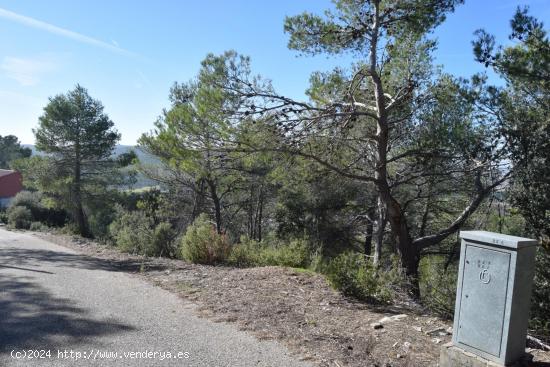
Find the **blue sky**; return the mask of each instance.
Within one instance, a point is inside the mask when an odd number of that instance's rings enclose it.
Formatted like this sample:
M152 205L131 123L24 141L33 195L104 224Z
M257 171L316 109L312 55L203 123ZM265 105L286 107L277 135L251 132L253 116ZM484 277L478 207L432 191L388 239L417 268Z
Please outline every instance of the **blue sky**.
M283 17L307 11L319 13L331 5L329 0L184 0L162 0L154 1L132 0L96 0L92 1L52 0L47 1L25 0L10 1L0 0L0 135L15 134L24 143L34 143L31 129L35 127L49 96L68 91L77 83L85 86L93 97L101 100L122 136L121 144L134 144L141 133L151 129L156 118L168 104L168 91L174 81L187 81L197 73L200 62L208 52L219 53L229 49L251 56L253 71L271 79L279 93L302 99L311 71L328 70L338 65L346 66L350 63L344 58L320 56L301 57L286 48L288 36L283 33ZM468 0L433 34L440 41L435 60L447 71L458 76L468 76L483 69L473 61L471 50L472 33L479 28L484 28L497 36L498 41L506 43L510 19L518 5L529 5L533 14L548 24L550 20L550 0Z

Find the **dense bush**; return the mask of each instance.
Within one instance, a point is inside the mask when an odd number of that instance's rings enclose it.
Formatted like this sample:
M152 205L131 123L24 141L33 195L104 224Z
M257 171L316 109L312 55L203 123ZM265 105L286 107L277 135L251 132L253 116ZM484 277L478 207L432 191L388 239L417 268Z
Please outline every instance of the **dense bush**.
M155 225L155 221L143 211L126 211L121 207L116 208L117 218L109 225L109 233L114 242L122 251L149 256L158 256L175 257L177 252L174 243L176 234L170 223L164 222Z
M533 289L533 293L530 322L529 326L533 334L542 339L550 343L550 259L550 243L548 247L539 247L536 260L536 269Z
M23 206L12 206L8 211L8 224L18 229L29 229L33 218L31 211L27 208Z
M421 297L423 304L433 312L440 316L447 318L452 318L454 314L454 309L456 293L458 272L457 274L458 263L454 262L446 267L446 259L438 256L428 256L421 260L420 269L420 277Z
M106 205L105 207L101 208L94 208L94 210L91 210L88 216L88 228L91 235L96 239L103 241L107 239L110 234L109 227L111 223L115 220L115 215L116 211L110 206Z
M340 290L343 294L361 299L366 299L372 292L368 290L367 272L372 272L372 268L367 266L368 264L364 256L358 253L347 252L338 256L329 262L327 269L327 275L333 286Z
M309 260L309 254L307 241L302 239L295 239L287 244L282 244L265 248L261 255L260 263L267 265L273 265L293 267L307 267Z
M285 172L279 172L277 179L280 187L276 192L277 205L275 207L274 217L277 228L277 237L289 241L293 238L308 237L312 242L322 245L323 256L334 256L345 250L352 248L359 226L357 221L349 221L344 213L348 210L350 204L358 199L359 188L357 182L346 180L331 173L315 170L315 164L309 162L301 162L288 169L285 166Z
M153 235L152 250L153 254L158 256L175 257L177 256L176 251L174 247L174 241L176 234L170 223L165 222L161 222L155 227Z
M376 269L371 262L362 254L354 252L345 252L330 261L325 270L326 275L332 285L346 295L362 300L381 302L389 302L393 300L397 297L399 291L405 287L405 280L397 260L393 260L392 266L388 269Z
M310 262L310 256L307 241L302 239L293 239L289 244L266 241L261 243L245 236L242 236L239 244L233 247L230 255L228 261L231 265L240 267L261 266L283 266L301 268L307 267Z
M130 212L121 212L118 218L113 221L109 228L110 233L118 247L123 251L135 254L141 254L148 255L150 243L152 243L153 235L151 228L153 223L151 219L147 217L144 213L137 211Z
M240 242L232 247L230 254L227 261L230 265L238 267L248 267L257 266L258 260L258 255L262 248L261 244L259 242L249 238L246 236L241 236Z
M7 224L8 222L8 215L6 211L2 210L1 212L0 210L0 223Z
M31 223L29 229L32 231L43 231L48 229L48 227L42 223L36 221Z
M183 258L193 263L208 264L218 264L226 262L230 254L231 248L226 235L218 233L206 214L201 214L188 228L182 239L180 251Z
M49 207L44 204L44 198L41 192L21 191L15 196L10 204L10 207L15 207L17 206L24 207L30 210L32 218L32 221L40 222L48 226L59 227L63 226L67 221L67 213L63 210Z
M20 191L11 201L10 206L22 206L27 207L30 211L37 210L43 208L42 202L42 195L40 192Z

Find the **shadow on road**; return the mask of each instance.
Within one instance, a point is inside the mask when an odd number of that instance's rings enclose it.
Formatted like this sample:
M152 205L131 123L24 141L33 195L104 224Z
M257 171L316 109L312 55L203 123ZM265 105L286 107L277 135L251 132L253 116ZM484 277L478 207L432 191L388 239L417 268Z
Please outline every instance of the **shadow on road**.
M39 270L35 269L18 267L3 265L0 264L0 268L3 268L20 270L34 272L48 274L54 274L54 273L47 271Z
M136 329L131 326L120 323L115 320L100 321L92 319L87 310L76 306L72 300L56 297L43 288L31 282L31 278L27 276L17 276L0 272L0 354L8 353L13 349L62 349L66 346L78 344L82 342L89 342L89 337L106 335L126 332Z
M139 271L144 264L148 270L165 270L166 267L152 263L146 260L143 262L131 260L107 260L94 258L84 255L46 250L4 247L0 253L0 267L25 267L42 265L47 263L51 265L59 264L59 266L93 270L120 271L126 272Z

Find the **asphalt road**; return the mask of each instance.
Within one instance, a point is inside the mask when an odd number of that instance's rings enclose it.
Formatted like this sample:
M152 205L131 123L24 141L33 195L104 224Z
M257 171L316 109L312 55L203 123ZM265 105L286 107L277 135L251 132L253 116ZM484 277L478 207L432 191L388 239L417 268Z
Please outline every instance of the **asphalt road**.
M166 291L119 270L104 261L84 256L73 251L26 234L10 232L0 228L0 366L260 366L310 366L306 363L298 361L281 345L274 342L260 341L231 324L215 323L195 316L193 305Z

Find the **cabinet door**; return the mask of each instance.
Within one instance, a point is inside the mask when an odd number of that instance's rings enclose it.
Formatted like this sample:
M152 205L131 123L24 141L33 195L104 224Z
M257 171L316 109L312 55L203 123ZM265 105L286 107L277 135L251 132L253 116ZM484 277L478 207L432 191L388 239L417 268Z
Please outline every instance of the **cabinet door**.
M501 344L503 332L506 300L508 288L508 280L510 264L510 253L481 247L471 244L466 244L465 257L463 265L462 295L461 293L458 333L458 342L492 355L499 357L501 352Z

